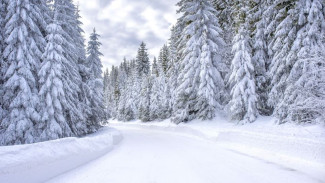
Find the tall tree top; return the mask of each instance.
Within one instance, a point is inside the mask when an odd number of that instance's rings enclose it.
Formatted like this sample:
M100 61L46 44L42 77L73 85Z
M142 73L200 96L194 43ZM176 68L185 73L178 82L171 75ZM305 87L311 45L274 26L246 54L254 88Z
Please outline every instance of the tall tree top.
M88 63L92 73L92 77L99 78L101 78L102 72L101 67L102 69L102 66L100 58L103 54L99 51L101 44L99 41L99 39L100 35L96 33L96 29L94 27L93 32L90 36L90 40L89 40L87 49L88 57Z
M150 64L149 57L147 51L146 44L143 42L142 42L138 50L137 58L137 68L138 76L141 77L145 75L148 75L150 71Z

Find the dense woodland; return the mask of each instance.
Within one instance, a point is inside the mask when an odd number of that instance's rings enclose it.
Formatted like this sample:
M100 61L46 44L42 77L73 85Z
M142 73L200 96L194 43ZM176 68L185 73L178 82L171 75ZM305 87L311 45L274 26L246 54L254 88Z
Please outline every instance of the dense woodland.
M87 47L85 46L78 8L73 4L72 0L0 0L0 103L0 145L23 144L74 136L82 136L97 131L106 117L103 101L103 89L102 68L99 49L100 45L99 36L95 31L91 34Z
M86 47L81 25L79 9L69 0L0 0L0 97L0 145L31 143L73 136L79 137L97 131L107 118L116 118L122 121L139 119L145 122L171 118L174 123L188 122L195 119L204 120L211 120L217 115L226 115L231 120L242 124L254 122L259 115L275 116L280 124L289 122L300 123L324 123L325 119L325 0L182 0L177 4L180 17L171 30L171 36L167 44L163 46L158 57L150 61L145 43L141 44L135 59L125 60L118 67L114 66L103 74L102 69L99 36L94 29Z
M212 119L217 115L227 115L232 121L236 121L242 124L254 122L259 115L275 116L280 124L289 122L300 123L324 123L325 119L325 11L325 0L236 0L232 1L224 0L182 0L177 4L180 17L172 29L170 38L167 44L163 46L158 57L150 62L145 42L141 44L135 59L123 61L120 66L115 66L104 72L104 96L107 113L113 118L123 121L139 119L145 122L170 118L176 123L187 122L195 119L208 120Z

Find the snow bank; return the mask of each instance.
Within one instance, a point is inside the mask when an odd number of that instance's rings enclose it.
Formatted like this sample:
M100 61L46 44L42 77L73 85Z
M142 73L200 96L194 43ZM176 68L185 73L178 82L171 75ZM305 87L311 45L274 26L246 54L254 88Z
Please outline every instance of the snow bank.
M68 171L97 158L105 154L112 149L115 145L121 141L122 135L117 130L106 127L96 133L82 138L67 138L51 141L27 145L9 146L0 147L0 182L7 183L21 182L28 183L43 182L53 177Z
M305 173L318 175L323 173L325 176L325 127L321 125L307 125L301 126L294 124L287 124L279 125L275 124L275 119L270 117L260 117L255 123L243 125L238 125L228 122L224 119L216 119L212 121L195 121L185 124L176 125L167 120L160 122L142 123L138 121L125 123L120 123L116 121L110 121L112 126L121 126L125 125L134 127L149 128L155 130L163 130L169 132L175 132L180 134L199 138L203 138L214 141L225 148L238 153L262 159L266 161L290 167L294 167L303 171L305 166L315 167L307 170L314 170Z

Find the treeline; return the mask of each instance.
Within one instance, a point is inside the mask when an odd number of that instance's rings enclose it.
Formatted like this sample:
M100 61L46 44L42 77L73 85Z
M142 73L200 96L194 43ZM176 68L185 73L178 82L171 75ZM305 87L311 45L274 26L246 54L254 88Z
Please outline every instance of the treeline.
M97 131L102 121L106 118L103 100L103 86L99 46L99 35L94 31L91 35L86 49L82 32L79 11L71 0L57 0L53 1L39 0L0 0L0 64L1 68L0 73L0 145L22 144L31 143L73 136L80 136Z
M178 4L180 17L171 31L171 36L167 45L162 48L159 57L150 64L145 43L141 44L136 58L132 60L124 60L120 66L113 66L111 70L104 73L104 92L106 106L111 117L124 121L139 119L145 121L160 120L170 118L176 123L185 122L195 119L207 120L225 112L231 119L243 123L254 122L259 115L274 116L278 118L279 123L293 122L298 123L310 123L319 122L324 123L325 117L325 51L324 47L325 39L325 0L276 0L272 1L262 0L181 0Z

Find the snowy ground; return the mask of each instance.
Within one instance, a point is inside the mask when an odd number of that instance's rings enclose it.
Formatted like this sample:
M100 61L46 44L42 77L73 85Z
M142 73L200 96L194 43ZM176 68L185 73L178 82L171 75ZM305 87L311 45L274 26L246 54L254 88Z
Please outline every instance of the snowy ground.
M137 183L219 183L247 183L302 183L325 182L325 172L324 153L318 154L324 152L324 128L320 126L301 127L292 125L278 126L274 125L271 118L263 118L255 124L240 126L222 122L218 125L213 122L195 122L178 126L172 124L168 121L144 124L137 122L122 124L111 121L111 125L121 131L124 139L118 147L109 153L98 159L49 181L50 183L65 182L73 183L88 182ZM313 157L302 157L308 155Z
M162 122L142 123L138 122L122 123L111 121L109 126L116 128L119 132L110 128L105 128L97 134L82 139L70 138L30 145L6 147L0 147L0 182L10 183L15 182L42 182L46 180L50 183L99 183L103 182L116 183L238 183L325 183L325 127L317 125L302 126L290 125L274 125L273 118L261 118L255 123L242 126L235 125L220 119L208 122L195 121L188 124L174 125L167 120ZM121 140L120 132L123 136L123 140L113 150L112 146Z
M82 138L67 138L51 141L27 145L11 146L0 147L0 183L33 183L42 182L68 171L97 158L100 157L113 149L114 145L121 141L122 137L120 133L114 129L106 127L95 134Z

